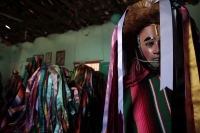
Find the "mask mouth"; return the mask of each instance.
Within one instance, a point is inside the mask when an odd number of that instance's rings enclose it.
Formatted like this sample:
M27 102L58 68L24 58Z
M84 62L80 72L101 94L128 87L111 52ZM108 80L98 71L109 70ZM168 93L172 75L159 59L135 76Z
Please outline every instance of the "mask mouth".
M160 58L159 57L157 58L153 58L153 61L156 62L160 62Z

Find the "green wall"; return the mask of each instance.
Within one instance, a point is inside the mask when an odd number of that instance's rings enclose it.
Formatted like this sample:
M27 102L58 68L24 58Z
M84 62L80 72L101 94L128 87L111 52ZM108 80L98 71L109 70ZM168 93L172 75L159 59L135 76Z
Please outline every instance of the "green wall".
M65 67L69 69L69 70L73 70L73 62L83 61L102 60L102 62L109 62L110 58L110 50L112 33L115 25L109 22L102 25L96 26L91 26L87 28L77 31L78 32L73 31L69 31L63 34L52 34L45 38L43 37L38 38L32 43L27 42L20 44L16 46L8 47L4 50L0 50L0 70L2 74L3 82L4 84L9 77L10 77L13 69L17 69L21 75L23 74L25 65L27 64L26 59L27 58L37 54L44 54L44 57L47 52L52 52L52 64L55 64L56 51L65 50ZM200 16L199 18L200 10L200 2L197 6L188 5L186 6L188 9L192 18L194 19L197 25L198 29L200 29ZM88 36L83 35L88 33Z
M194 19L198 29L200 30L200 3L198 3L198 4L194 6L192 5L186 5L186 7L188 10L192 18Z
M11 57L11 47L6 47L6 49L2 50L0 50L0 70L2 77L2 82L4 85L7 78L8 78L9 72L8 70L10 65Z
M26 58L31 57L37 54L44 54L44 57L47 52L52 52L52 59L51 63L55 65L55 61L56 51L65 50L65 63L64 67L68 68L69 70L73 70L74 66L73 65L74 62L78 62L98 60L102 60L102 62L109 62L110 58L110 54L111 40L113 30L115 25L109 22L102 25L96 26L98 25L88 27L84 29L77 31L69 31L63 34L53 34L46 37L41 37L36 39L33 43L27 42L20 44L16 46L12 46L0 51L0 64L0 70L2 74L3 80L3 84L10 77L13 69L17 69L22 76L24 71L26 63ZM83 35L88 33L88 36Z

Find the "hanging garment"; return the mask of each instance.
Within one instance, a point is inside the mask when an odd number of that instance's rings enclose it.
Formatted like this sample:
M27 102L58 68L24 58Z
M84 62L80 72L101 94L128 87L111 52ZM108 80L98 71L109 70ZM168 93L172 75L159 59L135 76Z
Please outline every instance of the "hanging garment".
M70 78L71 81L81 86L82 90L82 93L86 93L84 97L84 105L79 113L82 113L82 118L80 119L79 120L81 124L80 127L76 127L80 129L76 129L81 133L86 133L84 132L91 133L97 133L101 132L103 114L103 110L105 97L106 87L106 83L105 76L100 72L96 72L90 67L86 65L82 64L81 64L77 66L76 66L72 72L72 74Z
M15 74L11 76L4 87L4 92L3 90L5 103L9 101L10 99L11 98L15 96L16 94L18 84L22 79L23 78L19 75L15 75Z
M7 132L7 130L13 131L16 127L19 128L23 125L25 121L22 119L24 119L25 103L25 98L26 94L25 91L27 84L28 79L31 77L35 70L36 71L40 66L41 59L40 61L37 56L34 57L32 57L30 62L28 62L28 64L23 76L24 77L19 76L21 77L15 75L15 76L12 77L16 77L14 79L17 77L18 80L14 80L13 82L10 82L14 84L9 84L6 86L11 86L13 94L14 95L10 96L9 91L7 95L9 100L6 103L0 113L1 113L1 132ZM38 65L33 65L33 64L37 64Z

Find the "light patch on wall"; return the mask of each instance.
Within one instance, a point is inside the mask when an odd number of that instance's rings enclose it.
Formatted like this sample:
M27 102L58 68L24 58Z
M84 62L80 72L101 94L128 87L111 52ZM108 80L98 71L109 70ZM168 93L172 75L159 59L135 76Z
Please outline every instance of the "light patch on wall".
M83 62L85 63L81 62L75 62L74 65L75 66L82 64L86 65L92 68L96 71L100 71L99 70L100 61L94 61L90 62Z

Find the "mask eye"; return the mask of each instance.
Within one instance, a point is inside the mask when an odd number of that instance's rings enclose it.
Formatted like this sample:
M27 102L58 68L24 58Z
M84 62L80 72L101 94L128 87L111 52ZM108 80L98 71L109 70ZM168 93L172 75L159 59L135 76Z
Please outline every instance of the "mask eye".
M148 42L150 43L146 43L147 48L148 47L152 47L154 45L153 42Z

